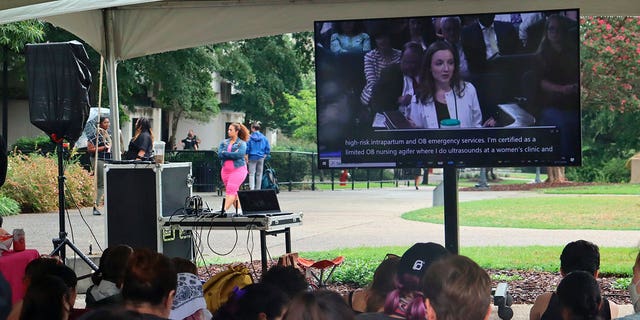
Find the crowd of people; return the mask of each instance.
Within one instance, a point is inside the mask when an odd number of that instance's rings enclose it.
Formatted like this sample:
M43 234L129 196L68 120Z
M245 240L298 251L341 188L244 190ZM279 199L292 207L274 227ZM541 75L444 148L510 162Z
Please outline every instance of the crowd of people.
M385 112L399 111L409 120L407 126L415 128L438 128L452 124L445 119L455 119L453 125L464 127L489 127L503 125L499 121L498 104L513 101L516 96L522 98L522 107L539 119L538 124L566 126L578 110L578 98L577 15L575 11L548 11L497 15L493 14L418 18L345 21L316 23L316 41L318 82L323 86L334 81L338 90L319 90L319 121L341 123L332 116L352 117L351 124L380 127ZM568 136L563 138L563 144L568 145L572 142ZM341 114L327 109L341 107Z
M24 281L26 292L24 298L13 305L4 304L0 314L9 319L87 319L177 319L200 320L208 319L241 320L301 320L404 319L419 320L456 319L488 319L492 311L492 295L491 280L487 272L470 258L448 252L443 246L435 243L416 243L401 255L387 254L376 269L371 283L366 287L343 295L328 289L312 289L303 271L293 266L276 265L263 273L259 281L234 288L221 306L212 310L205 300L219 295L203 291L203 281L195 264L183 258L171 258L148 249L133 249L123 244L107 248L101 256L98 270L92 276L93 285L86 292L86 308L75 309L77 279L76 273L55 257L43 256L32 261L26 267ZM597 280L600 266L599 246L584 240L577 240L566 245L560 257L560 272L563 277L554 292L545 293L537 298L530 312L530 320L549 319L613 319L618 317L619 307L602 295ZM640 302L638 292L640 284L640 252L633 267L633 278L628 288L635 312L621 319L640 319ZM10 290L0 275L0 296L5 297Z

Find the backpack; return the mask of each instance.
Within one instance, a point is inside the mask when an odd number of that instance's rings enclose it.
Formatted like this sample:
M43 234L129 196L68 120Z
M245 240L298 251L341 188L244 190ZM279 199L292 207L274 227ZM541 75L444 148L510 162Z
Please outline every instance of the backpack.
M262 180L261 189L273 189L278 193L279 193L279 189L278 182L275 169L274 169L267 165L265 165L265 169L263 173Z
M206 302L207 308L211 313L215 313L216 310L226 303L232 294L235 287L242 288L253 283L253 281L249 269L243 265L237 265L233 266L230 266L225 270L218 273L205 282L203 286L203 294Z

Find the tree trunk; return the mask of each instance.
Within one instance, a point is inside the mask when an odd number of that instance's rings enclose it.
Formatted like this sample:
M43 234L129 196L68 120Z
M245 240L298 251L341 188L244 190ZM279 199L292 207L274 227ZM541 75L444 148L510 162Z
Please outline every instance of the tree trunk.
M180 111L172 111L171 114L171 129L169 138L169 142L171 147L171 150L177 149L176 140L176 134L178 123L180 119L182 114L182 110L178 108L175 108Z
M547 173L548 177L545 182L548 183L558 183L567 182L565 174L565 167L547 167Z

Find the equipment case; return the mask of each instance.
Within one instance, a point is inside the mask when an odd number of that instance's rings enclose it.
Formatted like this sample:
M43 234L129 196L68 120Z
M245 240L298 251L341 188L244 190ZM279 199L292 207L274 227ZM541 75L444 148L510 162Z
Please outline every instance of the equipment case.
M184 163L146 164L105 164L104 177L106 220L106 233L108 247L124 243L134 248L139 247L149 248L171 257L181 257L192 261L193 255L193 247L190 231L173 231L169 233L161 227L165 219L169 219L173 215L182 215L186 199L191 196L193 180L191 173L191 162Z

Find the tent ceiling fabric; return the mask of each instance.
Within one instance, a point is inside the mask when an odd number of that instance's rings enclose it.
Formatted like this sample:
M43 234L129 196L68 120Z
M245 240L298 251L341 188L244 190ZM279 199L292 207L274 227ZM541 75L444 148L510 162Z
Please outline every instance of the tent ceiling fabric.
M220 42L292 32L312 30L314 20L319 20L453 14L483 12L518 11L532 11L546 9L581 8L581 15L640 15L640 7L635 0L619 0L614 3L597 0L544 0L530 1L496 0L317 0L213 0L179 1L143 0L60 0L0 11L0 23L31 18L42 18L77 35L105 55L103 16L106 7L113 15L113 35L115 58L121 60L156 53ZM35 0L21 0L29 3Z

